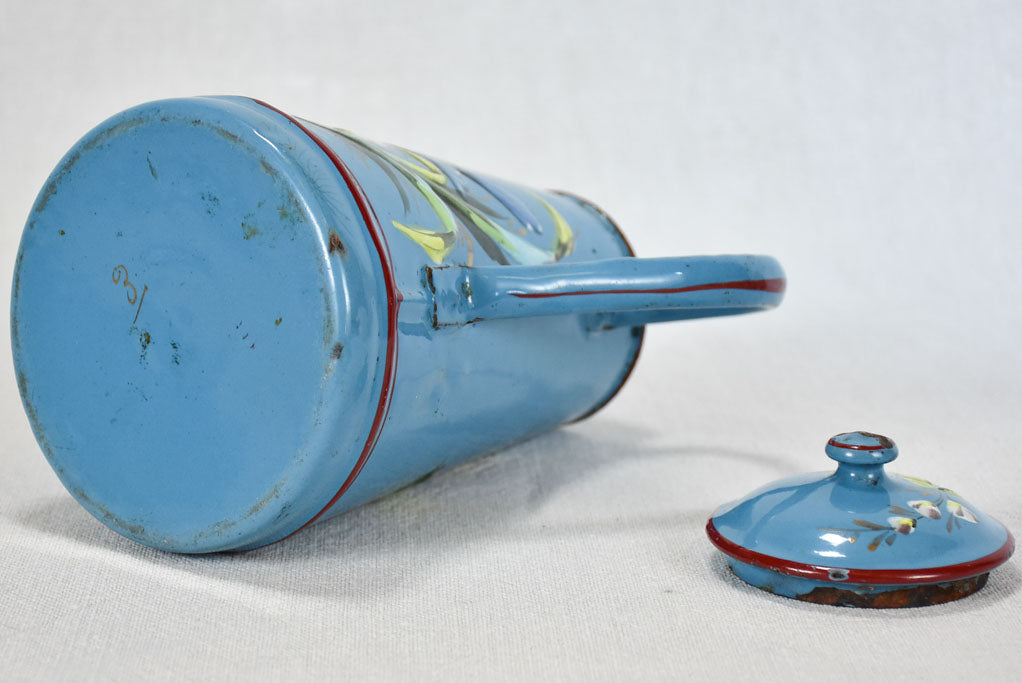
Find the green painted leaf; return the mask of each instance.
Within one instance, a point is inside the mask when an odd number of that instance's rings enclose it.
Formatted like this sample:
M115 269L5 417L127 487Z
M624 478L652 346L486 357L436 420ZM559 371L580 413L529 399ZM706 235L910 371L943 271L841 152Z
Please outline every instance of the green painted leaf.
M555 232L554 238L551 246L554 256L554 260L560 260L572 252L575 244L575 236L570 226L560 213L550 204L537 195L534 195L549 213L554 222Z
M480 231L484 233L508 252L519 263L527 265L537 265L554 261L554 255L535 246L518 236L505 230L471 208L456 195L443 188L437 188L438 191L449 204L458 208L471 222Z
M407 214L410 210L410 202L401 182L395 172L392 164L381 150L377 149L374 145L362 140L348 132L335 128L330 128L330 130L354 145L355 149L365 158L369 160L379 167L392 183L400 198L403 210Z
M404 166L415 174L432 182L442 185L447 184L447 177L436 165L426 158L412 151L399 148L403 152L420 162L421 166L396 155L391 155L392 160Z
M405 214L412 210L400 176L412 184L436 215L442 226L440 230L393 220L394 226L424 249L434 262L439 263L448 256L456 243L459 230L462 225L473 236L490 258L499 263L509 264L508 257L521 264L536 265L556 261L571 253L576 237L567 222L553 206L537 196L554 221L555 235L550 251L542 249L494 221L506 219L454 182L439 164L417 153L399 148L388 148L357 137L342 129L331 129L346 139L383 170L399 192Z

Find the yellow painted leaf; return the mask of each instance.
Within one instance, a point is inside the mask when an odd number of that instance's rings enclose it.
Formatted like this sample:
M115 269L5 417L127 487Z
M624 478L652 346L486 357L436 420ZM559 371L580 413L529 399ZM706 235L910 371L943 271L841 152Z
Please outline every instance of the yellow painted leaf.
M560 213L549 203L537 195L533 195L544 207L550 215L554 223L555 233L551 248L553 252L555 260L559 260L571 253L574 247L575 241L575 236L570 226Z
M456 233L450 231L446 232L438 232L415 226L407 226L395 220L391 224L414 241L426 252L434 263L439 264L449 255L454 246L456 239Z

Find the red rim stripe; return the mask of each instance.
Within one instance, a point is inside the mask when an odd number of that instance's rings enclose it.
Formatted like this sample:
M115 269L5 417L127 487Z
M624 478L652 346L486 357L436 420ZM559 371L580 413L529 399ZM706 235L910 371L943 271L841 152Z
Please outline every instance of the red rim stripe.
M706 524L706 533L712 543L726 555L747 564L795 577L840 584L855 584L878 585L942 583L971 577L987 573L1008 560L1014 549L1014 537L1006 530L1007 538L1001 548L990 554L972 561L940 567L897 570L845 568L802 563L778 558L753 551L743 547L722 536L715 527L712 518ZM841 570L843 576L847 572L847 578L836 582L829 573L835 569Z
M510 295L520 298L549 298L567 296L596 295L607 294L666 294L725 289L753 290L780 293L785 292L786 278L772 278L768 279L737 281L718 283L712 283L675 288L649 289L633 289L591 290L560 292L509 292Z
M828 445L851 450L873 451L882 450L886 447L879 445L870 446L864 445L859 445L847 444L839 442L834 439L829 439Z
M284 117L306 134L328 157L342 177L353 197L379 256L387 295L387 313L388 323L385 365L381 393L372 425L365 444L353 469L337 492L323 508L291 535L312 524L331 508L350 487L363 469L378 441L389 409L393 390L397 351L397 324L398 310L402 298L396 284L386 241L377 217L367 197L353 174L335 152L307 127L295 118L265 102L253 98L254 102Z

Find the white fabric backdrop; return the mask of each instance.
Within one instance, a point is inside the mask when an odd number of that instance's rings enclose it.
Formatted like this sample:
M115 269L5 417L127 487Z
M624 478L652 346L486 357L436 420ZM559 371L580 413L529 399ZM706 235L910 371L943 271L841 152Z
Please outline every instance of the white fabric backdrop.
M993 574L986 589L959 603L925 609L879 612L806 605L761 593L736 582L702 534L712 508L773 478L827 467L821 447L836 432L862 428L892 435L903 450L897 469L951 485L1015 531L1022 529L1018 417L1022 402L1018 257L1022 216L1022 5L1008 2L493 2L97 2L0 2L0 6L0 188L0 277L7 288L21 229L36 192L63 152L85 131L109 115L142 101L191 94L249 94L294 113L537 186L568 189L594 200L616 217L642 256L755 251L778 256L790 275L787 301L770 314L653 327L632 381L611 405L592 419L460 468L265 549L241 555L182 557L158 553L123 540L89 517L62 489L34 442L17 396L7 335L0 339L0 678L97 680L253 678L644 680L679 679L1017 680L1022 674L1022 576L1014 560Z

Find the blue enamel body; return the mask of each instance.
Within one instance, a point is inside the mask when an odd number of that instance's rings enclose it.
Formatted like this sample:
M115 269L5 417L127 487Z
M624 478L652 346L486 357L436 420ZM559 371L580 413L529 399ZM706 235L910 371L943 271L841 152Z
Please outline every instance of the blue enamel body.
M284 538L312 521L350 509L442 468L499 449L596 411L620 388L636 358L645 322L762 310L781 302L784 272L768 257L731 256L638 260L608 217L584 200L560 193L535 191L291 117L247 98L191 98L146 104L116 115L89 133L71 149L45 184L26 224L13 278L11 321L15 365L24 406L40 446L64 485L87 510L108 527L143 544L183 553L246 549Z
M827 455L839 463L836 471L814 473L776 481L716 510L706 529L715 545L729 555L729 563L739 577L756 586L787 597L803 597L820 588L838 588L866 596L935 584L949 586L956 581L975 579L1007 560L1013 549L1012 535L997 521L984 514L956 492L923 479L885 472L885 465L897 457L897 447L889 439L862 431L835 436L827 445ZM983 583L966 585L973 590Z

